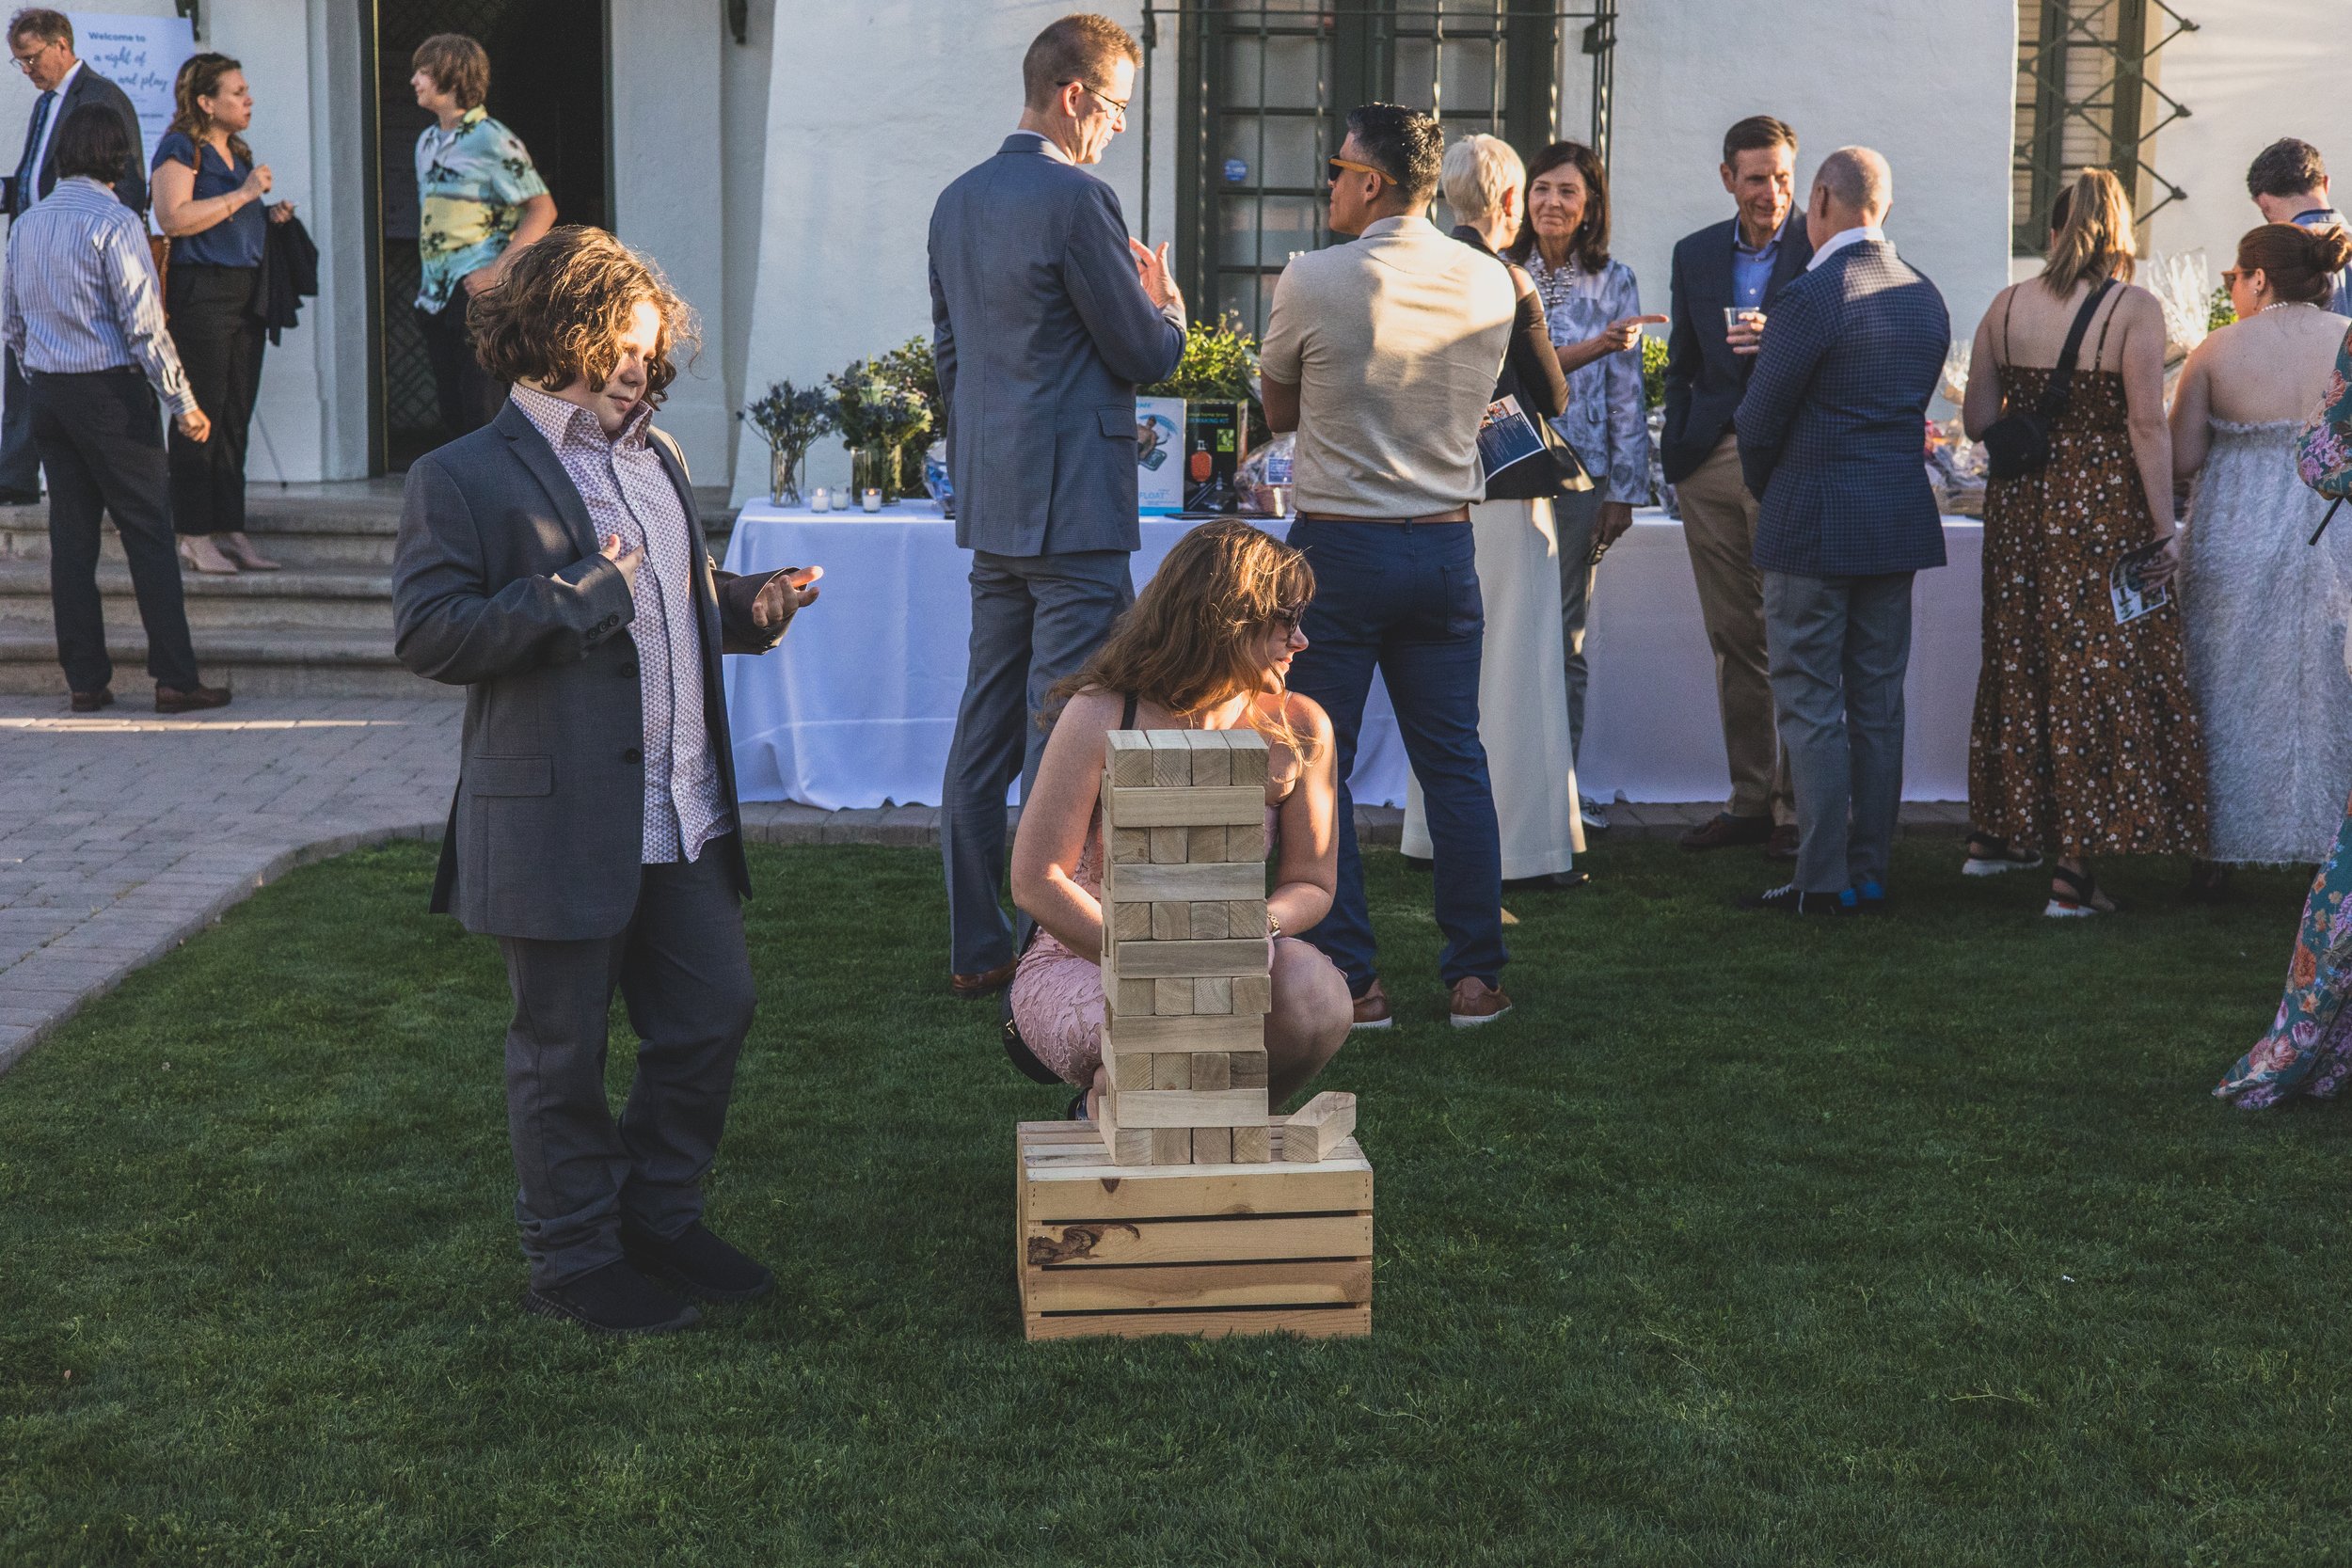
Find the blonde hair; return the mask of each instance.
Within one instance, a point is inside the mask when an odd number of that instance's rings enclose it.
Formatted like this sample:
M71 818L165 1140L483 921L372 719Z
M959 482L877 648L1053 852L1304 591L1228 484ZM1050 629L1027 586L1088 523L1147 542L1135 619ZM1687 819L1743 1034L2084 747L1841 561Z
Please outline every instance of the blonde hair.
M1238 519L1206 523L1182 537L1090 659L1054 688L1041 721L1049 723L1072 696L1088 689L1137 696L1181 718L1203 711L1244 692L1256 692L1264 673L1252 643L1271 630L1279 616L1299 613L1313 597L1315 578L1303 553ZM1269 739L1287 745L1302 761L1311 760L1316 745L1277 713L1268 715L1252 704L1248 721Z
M2086 280L2094 283L2110 278L2128 284L2137 269L2134 220L2127 194L2119 179L2106 167L2086 167L2070 189L2059 196L2052 210L2053 239L2040 281L2062 298Z
M1491 135L1474 134L1456 140L1444 155L1439 175L1442 192L1458 223L1475 225L1493 215L1502 205L1505 194L1522 186L1526 179L1523 162L1508 143Z

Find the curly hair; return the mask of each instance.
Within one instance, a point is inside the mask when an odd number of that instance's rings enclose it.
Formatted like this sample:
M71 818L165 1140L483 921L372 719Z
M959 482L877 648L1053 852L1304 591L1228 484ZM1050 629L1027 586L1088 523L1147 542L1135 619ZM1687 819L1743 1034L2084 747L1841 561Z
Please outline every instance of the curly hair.
M1252 643L1269 633L1280 617L1301 612L1315 592L1314 573L1303 553L1243 521L1230 519L1202 524L1181 538L1091 658L1053 689L1041 721L1049 724L1071 697L1086 689L1135 694L1184 718L1260 688L1263 671ZM1305 760L1313 753L1314 743L1279 720L1260 713L1252 725Z
M230 71L242 71L241 61L219 53L200 52L187 57L180 67L174 85L175 112L168 130L183 134L199 146L210 134L212 119L197 102L201 98L219 96L223 78ZM251 162L251 150L241 135L231 133L228 139L232 161Z
M619 342L638 304L651 302L662 318L644 401L656 407L677 372L673 357L680 346L699 346L698 325L691 307L672 290L658 266L600 229L577 224L556 227L536 243L509 254L501 281L472 296L467 317L482 366L500 380L560 388L580 381L599 388L611 379L620 359Z

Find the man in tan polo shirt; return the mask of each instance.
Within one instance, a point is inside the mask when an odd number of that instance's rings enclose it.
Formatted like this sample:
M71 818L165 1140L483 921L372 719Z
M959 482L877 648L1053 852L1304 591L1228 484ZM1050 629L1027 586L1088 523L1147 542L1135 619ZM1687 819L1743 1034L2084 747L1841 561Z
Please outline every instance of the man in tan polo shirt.
M1327 710L1335 729L1340 784L1338 887L1331 912L1307 935L1348 977L1359 1028L1388 1026L1391 1010L1379 980L1348 788L1366 697L1375 670L1384 677L1426 806L1433 847L1436 915L1444 939L1440 966L1455 1026L1488 1022L1510 1007L1498 981L1507 956L1501 929L1501 845L1477 708L1484 618L1467 508L1484 493L1475 442L1514 325L1515 289L1500 261L1444 234L1422 215L1438 187L1443 139L1434 119L1395 105L1369 104L1349 114L1347 139L1327 168L1331 230L1355 241L1295 258L1277 283L1261 358L1263 404L1274 431L1297 430L1294 477L1298 517L1288 537L1312 562L1318 589L1301 626L1310 645L1295 657L1289 684Z

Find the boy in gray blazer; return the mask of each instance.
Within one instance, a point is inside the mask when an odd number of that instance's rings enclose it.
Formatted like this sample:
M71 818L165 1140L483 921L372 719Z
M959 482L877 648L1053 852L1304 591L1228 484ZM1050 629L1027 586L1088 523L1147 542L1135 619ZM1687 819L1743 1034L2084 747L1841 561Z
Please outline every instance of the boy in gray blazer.
M743 1299L768 1291L773 1275L705 1227L700 1181L713 1161L755 998L739 908L750 887L739 827L720 657L773 648L796 610L815 598L815 569L740 578L714 569L676 444L649 421L674 372L668 354L689 313L654 268L600 230L561 227L515 257L501 286L473 300L472 335L486 368L515 389L491 423L420 459L407 475L393 572L397 657L421 676L468 687L460 771L431 906L500 941L516 1005L505 1042L505 1076L529 1309L617 1335L684 1328L698 1316L663 1285L708 1299ZM640 1039L634 1083L617 1124L604 1095L607 1015L617 988Z
M1185 344L1185 312L1162 245L1155 254L1129 237L1112 188L1086 171L1123 127L1140 50L1123 28L1098 15L1071 15L1047 26L1024 58L1025 113L995 155L949 184L936 204L928 237L935 348L960 546L973 550L969 669L942 792L941 840L951 916L950 990L966 1000L987 996L1010 982L1016 946L998 896L1005 874L1007 789L1015 776L1032 784L1045 736L1031 721L1054 684L1081 666L1134 598L1128 558L1138 546L1135 388L1171 374Z

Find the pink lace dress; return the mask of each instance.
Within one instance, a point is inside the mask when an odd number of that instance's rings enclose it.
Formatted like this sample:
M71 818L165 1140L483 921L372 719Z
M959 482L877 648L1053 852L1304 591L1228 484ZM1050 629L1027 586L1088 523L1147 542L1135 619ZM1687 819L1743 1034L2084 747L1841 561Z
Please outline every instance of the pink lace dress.
M1076 954L1041 927L1021 959L1009 990L1010 1007L1022 1037L1037 1059L1074 1086L1089 1087L1101 1062L1101 1041L1105 1007L1102 971L1096 958ZM1099 808L1089 827L1086 845L1073 875L1079 886L1100 898L1103 855ZM1277 808L1266 811L1266 842L1270 853L1277 833Z

